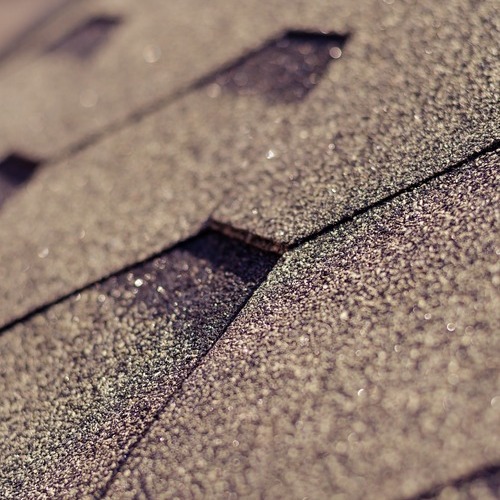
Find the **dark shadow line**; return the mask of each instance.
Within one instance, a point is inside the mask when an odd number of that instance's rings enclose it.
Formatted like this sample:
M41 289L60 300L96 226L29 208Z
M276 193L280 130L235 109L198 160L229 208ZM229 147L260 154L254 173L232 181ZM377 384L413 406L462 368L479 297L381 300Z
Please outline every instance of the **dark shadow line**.
M275 253L281 255L287 250L287 246L281 243L273 241L272 239L259 236L249 231L241 230L232 226L229 224L221 223L211 217L210 217L207 223L208 227L217 232L221 233L230 238L238 240L248 245L264 251Z
M105 281L118 275L129 272L138 266L146 264L155 259L160 257L167 252L171 252L183 246L198 237L204 234L209 230L206 222L196 233L169 246L145 258L131 264L127 265L120 269L107 274L96 280L92 281L61 296L56 299L46 302L30 310L26 313L0 327L0 336L12 328L20 324L29 320L38 314L45 312L50 308L65 301L66 300L87 290L94 286L101 284Z
M56 299L46 302L30 310L26 313L0 327L0 336L12 328L20 324L29 320L35 316L46 311L50 308L65 301L66 300L108 280L117 276L131 271L139 266L147 264L155 259L162 257L165 253L169 253L177 249L182 248L201 236L211 232L222 234L223 237L231 237L217 230L210 226L209 222L205 222L194 234L154 253L145 258L104 275L98 279L92 281L61 296ZM272 250L259 248L261 250L272 253L281 254ZM237 241L242 241L236 238L231 238Z
M44 51L44 55L50 55L54 53L63 53L76 59L78 59L82 62L93 57L100 49L103 44L107 42L110 36L110 31L120 26L123 22L123 18L119 16L96 14L82 21L52 43ZM78 37L85 36L89 29L104 28L105 31L101 31L91 40L89 40L87 47L74 47L75 41Z
M228 329L255 293L265 281L270 273L275 268L275 263L261 278L255 285L255 286L242 303L227 321L221 332L206 351L200 356L187 373L183 380L178 383L175 388L151 419L150 423L136 436L136 440L131 444L124 456L119 459L117 464L113 470L111 476L103 487L92 495L97 499L103 499L111 487L121 470L132 454L142 441L148 434L153 426L161 417L171 402L175 398L183 392L183 386L200 366L218 342L225 334Z
M475 470L468 474L440 484L414 496L408 498L407 500L426 500L434 498L445 488L450 486L460 488L467 484L467 483L482 479L487 479L489 476L493 476L500 473L500 465L493 465Z
M461 160L439 171L434 174L417 181L375 202L356 210L340 219L339 221L328 225L316 232L292 242L288 244L284 243L282 244L286 250L294 249L304 244L330 232L342 225L352 221L358 217L376 208L389 203L396 198L405 194L410 193L425 185L450 173L461 167L478 159L485 155L495 152L500 148L500 140L495 140L493 143Z
M453 164L438 172L430 176L413 183L381 199L349 213L334 223L327 225L320 230L291 242L276 241L269 238L263 237L248 230L233 226L229 223L221 222L211 216L208 222L208 226L230 237L242 240L248 244L264 250L282 254L286 252L297 248L308 242L313 241L347 223L351 222L358 217L376 208L391 202L396 198L405 194L410 193L434 180L454 171L459 168L467 164L476 160L489 153L496 152L500 147L500 140L495 140L492 144L458 162Z
M279 32L265 41L256 48L247 50L244 54L234 58L227 62L220 65L214 69L164 96L145 104L139 109L131 112L122 119L103 127L77 142L73 143L51 158L50 162L57 162L69 157L104 139L108 136L139 122L154 113L167 107L176 101L206 86L213 81L220 75L232 69L242 66L250 59L263 50L272 46L284 37L308 37L329 38L343 40L345 44L351 38L351 33L339 33L333 32L321 33L311 30L286 29Z

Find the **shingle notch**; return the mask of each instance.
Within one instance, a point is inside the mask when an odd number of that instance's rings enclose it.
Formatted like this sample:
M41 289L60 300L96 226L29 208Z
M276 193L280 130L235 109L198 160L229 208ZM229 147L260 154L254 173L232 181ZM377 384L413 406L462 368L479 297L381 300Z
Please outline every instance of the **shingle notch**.
M122 22L121 18L114 16L96 16L85 21L79 25L48 48L47 53L63 53L81 60L86 60L93 56L109 38L112 31Z
M65 496L70 489L75 497L101 498L109 482L144 436L175 393L225 331L278 260L278 256L251 247L210 230L206 230L166 251L90 286L24 320L0 335L0 351L2 355L0 378L1 408L0 445L0 498L26 498L43 496L44 492L51 491L51 497Z
M300 101L305 98L325 74L330 63L341 57L343 48L348 39L348 35L308 31L289 30L280 36L268 42L258 49L239 60L216 75L212 83L224 90L241 95L257 95L266 99L270 104L281 103L287 104Z
M0 206L17 189L23 184L30 180L40 163L40 162L26 157L16 153L12 153L3 158L0 162Z

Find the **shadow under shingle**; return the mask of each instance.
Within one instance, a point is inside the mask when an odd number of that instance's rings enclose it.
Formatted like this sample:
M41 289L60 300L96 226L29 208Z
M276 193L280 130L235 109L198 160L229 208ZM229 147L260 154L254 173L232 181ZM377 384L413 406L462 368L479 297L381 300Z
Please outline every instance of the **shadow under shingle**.
M0 371L0 391L4 398L0 411L1 433L0 464L3 480L0 484L1 497L26 497L49 494L91 495L103 488L115 469L145 432L171 396L224 331L278 258L212 232L206 232L145 263L123 272L87 289L4 333L0 338L3 359Z

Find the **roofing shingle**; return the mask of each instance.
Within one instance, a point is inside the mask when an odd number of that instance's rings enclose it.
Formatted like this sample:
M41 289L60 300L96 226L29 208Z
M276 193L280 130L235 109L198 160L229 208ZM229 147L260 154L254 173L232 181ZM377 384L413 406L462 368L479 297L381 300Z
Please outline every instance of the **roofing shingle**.
M0 494L1 498L78 497L94 494L105 487L114 470L145 431L172 394L217 339L275 262L276 257L209 232L203 234L148 262L130 269L61 302L0 336L1 363L0 368L0 391L2 398L0 409Z
M120 17L121 24L93 58L83 62L79 57L71 58L63 51L50 51L19 70L3 76L0 103L0 115L9 119L0 121L0 154L17 151L49 160L106 129L147 108L151 111L207 73L243 54L290 25L298 27L323 24L328 18L328 29L345 30L347 19L360 8L344 1L334 8L328 2L320 1L311 6L306 0L262 2L258 0L244 2L235 10L233 5L223 0L208 2L200 0L146 0L140 3L130 0L109 0L104 4L98 0L93 0L77 6L89 14L89 19L102 15ZM79 27L84 19L80 18L75 26L68 28L68 33Z
M498 287L499 281L498 170L500 159L497 151L376 208L286 254L194 373L120 470L108 493L108 498L192 497L307 498L400 498L419 494L500 462L498 427L500 423L499 362L499 342Z
M0 285L0 324L4 325L93 282L164 250L197 233L205 225L216 205L221 202L236 178L245 167L244 163L227 161L226 140L213 133L215 123L207 127L206 116L217 118L217 123L231 128L235 136L243 135L247 123L257 119L265 105L254 107L254 114L249 114L236 97L228 97L224 105L208 96L205 89L180 100L143 120L103 139L93 146L57 164L40 167L39 172L28 185L5 203L0 211L0 260L3 264Z
M78 154L46 168L25 192L10 200L0 214L1 261L8 262L0 288L2 325L109 274L160 251L197 232L212 215L212 224L233 235L271 240L279 246L293 244L371 204L495 146L498 136L498 65L496 50L495 2L487 0L472 8L468 2L367 2L354 6L349 2L290 3L286 9L277 1L258 8L251 2L236 16L225 2L202 16L204 7L193 3L170 4L174 40L182 40L194 12L204 20L181 54L168 53L168 80L165 65L155 69L155 78L142 78L144 59L131 68L131 87L111 85L122 74L124 61L131 57L131 39L139 48L159 20L130 11L131 25L123 27L96 58L88 77L111 92L125 114L139 112L135 119ZM223 81L231 67L193 86L191 93L159 106L157 111L140 120L142 106L182 85L251 45L258 50L263 39L289 26L305 26L313 21L339 33L352 33L342 58L332 63L301 103L280 102L226 90ZM39 139L49 155L63 147L58 141L79 140L86 134L53 117L47 130L36 128L35 139L25 127L27 116L38 116L36 99L55 110L51 87L38 90L36 79L23 77L23 84L11 84L17 95L4 101L10 106L22 99L27 111L18 113L25 132L21 134L10 120L2 120L11 133L34 147ZM89 120L74 114L70 105L61 97L61 112L94 131L116 117L108 106L96 110L99 118ZM52 62L43 59L22 71L49 71L42 79L56 79L51 63L68 72L67 63L57 58ZM212 43L210 58L202 49L215 27L229 23L232 29ZM69 71L72 86L84 81ZM23 99L23 85L36 102ZM62 138L62 122L71 137ZM257 13L255 17L244 16L246 9ZM139 93L129 100L127 91Z
M67 0L47 0L43 2L36 0L2 0L0 7L0 62L9 57L12 53L17 51L18 45L22 43L23 39L40 24L44 21L48 19L64 6Z
M250 168L238 178L233 190L212 217L234 234L240 232L270 239L282 245L294 244L332 225L379 200L498 145L500 138L500 67L498 53L500 42L498 6L496 1L471 2L459 0L448 2L399 1L366 3L350 29L351 36L341 59L334 64L305 101L288 109L280 106L270 110L268 116L259 122L251 146L241 145Z

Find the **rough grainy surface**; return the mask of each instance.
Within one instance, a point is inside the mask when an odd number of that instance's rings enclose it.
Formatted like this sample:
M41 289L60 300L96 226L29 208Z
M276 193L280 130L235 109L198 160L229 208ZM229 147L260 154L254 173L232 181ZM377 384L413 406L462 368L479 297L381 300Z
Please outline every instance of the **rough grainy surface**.
M207 115L217 117L219 123L230 127L235 136L247 134L246 123L256 122L265 108L263 102L254 107L254 114L249 114L237 97L227 96L223 104L210 98L204 90L178 101L173 105L73 156L56 165L42 166L24 190L20 190L3 205L0 211L0 325L5 324L37 308L165 249L198 232L205 223L216 205L221 202L237 176L246 168L246 163L226 161L230 142L214 133L212 128L201 126Z
M500 361L498 357L500 323L498 289L499 281L498 170L500 163L498 154L493 154L374 209L335 230L286 254L208 355L123 466L107 495L111 498L205 497L296 498L397 498L419 494L500 462Z
M273 1L258 11L252 2L236 15L233 8L218 4L206 19L181 52L190 55L198 42L212 49L206 65L227 59L229 50L240 53L247 42L255 49L263 46L261 38L288 26L318 26L321 19L325 29L351 33L342 57L318 68L301 103L288 104L274 98L277 89L252 77L249 87L268 90L253 96L234 91L238 83L246 82L245 71L256 67L249 58L246 64L222 72L196 90L139 122L135 122L61 163L47 166L26 191L9 200L0 213L0 258L4 278L0 284L0 324L4 324L32 310L163 249L196 232L218 205L213 219L228 233L235 234L239 228L283 244L293 242L423 177L430 176L485 147L498 136L496 48L495 2L485 0L472 9L466 1L442 3L368 2L355 6L340 3L334 9L329 2L293 3L282 12ZM121 54L122 37L135 36L135 29L122 24L110 38L110 48L104 48L90 64ZM168 4L179 30L198 4L194 3ZM214 26L230 19L232 28L223 34L236 42L229 45L224 37L208 43L206 38ZM138 104L122 96L107 79L107 84L128 112ZM156 80L147 78L141 82L141 99L158 95L144 86ZM283 52L274 54L278 68L283 60L301 66L297 57L286 58ZM316 56L313 46L301 48L306 61ZM180 57L167 60L174 66L182 60L183 72L189 61ZM43 135L36 135L50 148L58 142ZM263 79L277 76L263 64ZM48 134L54 133L58 119L51 119ZM245 8L257 10L256 17L244 16ZM15 136L32 143L29 131ZM80 134L64 119L69 134ZM246 25L239 36L233 35L240 23ZM162 78L175 77L163 67ZM256 32L249 25L262 19ZM198 77L206 66L195 65ZM35 97L34 84L25 82ZM310 69L295 72L302 78ZM105 120L114 114L106 108ZM125 56L132 57L129 44ZM294 82L285 74L283 82ZM105 12L114 12L111 3ZM61 109L68 110L62 98Z
M1 365L0 370L0 497L5 498L78 498L96 493L106 484L118 462L123 458L186 376L219 336L276 260L274 256L252 249L214 233L207 233L182 244L164 255L121 274L68 299L5 333L0 338Z
M49 158L112 124L184 87L194 80L261 44L265 40L286 27L318 26L334 30L344 30L352 12L360 8L342 0L335 9L330 2L320 1L312 5L307 0L263 2L259 0L245 1L235 9L232 3L222 0L207 2L200 0L147 0L140 2L129 0L112 0L104 1L81 2L81 7L89 16L102 14L119 16L123 21L94 57L83 63L81 59L69 57L66 53L54 52L40 58L3 78L0 102L0 123L0 152L19 150L27 154ZM75 26L67 25L67 32L71 31Z
M499 89L500 83L498 6L496 1L413 2L399 1L365 3L366 8L350 27L351 37L340 60L329 68L327 75L299 107L273 107L265 120L260 121L250 151L245 150L249 168L238 180L238 185L213 216L218 222L283 243L293 243L380 199L469 157L500 139Z

